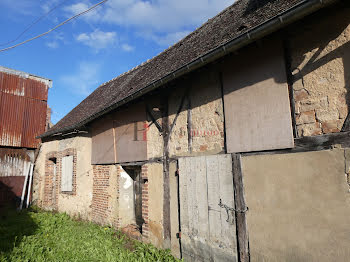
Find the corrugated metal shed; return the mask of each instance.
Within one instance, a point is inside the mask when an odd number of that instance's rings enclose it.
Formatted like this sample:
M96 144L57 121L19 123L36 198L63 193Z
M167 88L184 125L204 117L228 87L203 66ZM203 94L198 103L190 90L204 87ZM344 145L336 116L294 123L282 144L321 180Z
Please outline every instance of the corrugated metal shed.
M23 147L30 148L34 148L38 147L40 140L34 138L45 131L46 121L48 88L51 87L52 81L15 70L0 67L0 146Z
M0 148L0 178L2 177L25 176L25 166L30 164L29 163L33 160L34 154L34 150L29 150L21 148Z

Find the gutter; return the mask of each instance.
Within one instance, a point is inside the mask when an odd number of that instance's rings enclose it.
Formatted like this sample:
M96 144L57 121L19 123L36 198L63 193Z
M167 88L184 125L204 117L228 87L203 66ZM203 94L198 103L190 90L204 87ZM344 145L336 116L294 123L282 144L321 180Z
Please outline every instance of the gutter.
M60 133L66 132L83 126L97 118L149 92L154 90L171 81L195 70L239 49L268 35L273 33L286 26L318 10L338 1L340 0L305 0L276 16L238 36L230 41L216 48L204 55L198 58L158 80L154 81L154 82L105 109L76 124L60 129ZM55 132L47 132L37 137L39 138L44 138L55 134Z

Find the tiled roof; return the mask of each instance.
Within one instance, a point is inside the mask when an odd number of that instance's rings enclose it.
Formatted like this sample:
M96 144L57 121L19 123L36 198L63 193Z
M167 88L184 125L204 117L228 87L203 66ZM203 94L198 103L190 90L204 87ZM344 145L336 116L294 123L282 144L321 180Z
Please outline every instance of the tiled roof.
M54 126L47 132L42 135L42 137L48 136L53 134L78 128L90 121L98 114L120 101L173 72L237 37L241 35L245 32L263 23L300 3L306 1L298 0L238 0L234 4L227 8L180 41L155 57L125 73L101 85Z

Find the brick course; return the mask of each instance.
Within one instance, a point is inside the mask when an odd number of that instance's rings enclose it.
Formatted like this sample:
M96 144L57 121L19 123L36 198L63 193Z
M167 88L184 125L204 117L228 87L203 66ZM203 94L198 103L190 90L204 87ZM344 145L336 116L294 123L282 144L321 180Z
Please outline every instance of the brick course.
M76 195L77 189L76 176L77 154L75 149L70 148L60 152L53 151L46 154L45 165L45 177L42 181L40 178L39 183L42 183L44 180L44 189L43 202L40 204L42 208L46 209L50 209L57 210L58 208L58 198L59 194ZM73 155L73 190L70 192L61 192L61 178L62 162L62 158L68 155ZM56 159L56 176L54 176L54 167L55 163L54 163L53 159Z
M108 192L108 188L110 184L110 166L106 165L94 165L93 168L93 186L92 209L92 220L99 224L107 224L107 220L110 213L109 202L110 196ZM118 226L118 218L116 223Z
M143 165L141 169L141 176L144 182L143 184L142 191L142 216L144 220L144 223L142 227L142 234L143 238L148 238L149 236L149 212L148 214L149 208L148 210L149 199L148 176L148 167L147 165Z

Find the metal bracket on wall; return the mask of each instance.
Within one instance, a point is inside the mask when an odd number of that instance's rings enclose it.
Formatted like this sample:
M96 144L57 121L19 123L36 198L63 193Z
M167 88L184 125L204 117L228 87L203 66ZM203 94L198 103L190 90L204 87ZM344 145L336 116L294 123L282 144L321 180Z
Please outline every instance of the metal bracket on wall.
M234 208L230 207L225 204L223 204L221 198L218 205L220 205L218 206L225 209L227 214L227 218L226 222L229 222L234 223L234 216L232 213L232 221L230 221L230 215L229 211L234 212L244 213L248 211L249 209L247 206L245 210L238 210Z

